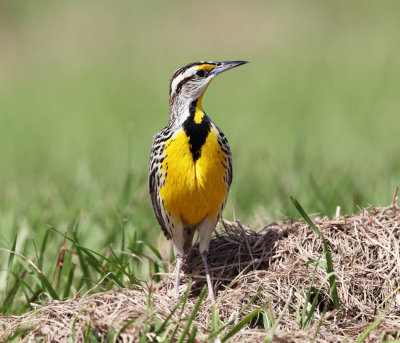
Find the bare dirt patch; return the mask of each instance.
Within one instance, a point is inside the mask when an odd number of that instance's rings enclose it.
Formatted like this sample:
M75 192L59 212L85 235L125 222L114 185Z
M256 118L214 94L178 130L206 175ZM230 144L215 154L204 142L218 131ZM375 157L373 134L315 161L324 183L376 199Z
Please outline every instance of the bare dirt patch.
M217 297L219 314L223 324L239 312L258 291L260 296L235 322L268 300L267 310L279 315L291 295L291 303L281 321L273 342L309 342L315 333L324 302L329 296L329 284L323 281L327 272L321 267L317 268L313 288L314 296L321 289L314 321L309 329L300 329L296 319L296 308L302 309L305 294L311 283L315 264L306 262L318 259L323 251L322 241L303 220L289 219L282 223L272 223L256 231L237 222L224 221L223 226L211 243L209 261ZM393 293L400 283L400 208L396 204L389 207L363 209L359 214L330 219L325 217L312 219L326 238L332 254L334 269L337 273L337 288L340 300L340 310L335 310L329 305L316 338L316 342L331 342L354 341L391 302L391 307L380 322L369 334L368 341L372 342L400 338L400 292ZM119 342L133 342L139 340L144 328L155 322L151 307L160 320L165 319L174 306L173 291L174 278L172 274L160 282L145 286L141 289L125 289L49 303L21 316L0 317L0 339L4 339L20 328L29 328L21 341L32 342L39 338L52 342L66 342L74 334L77 342L82 342L89 324L92 331L98 338L107 337L112 327L116 333L126 324L131 321L118 338ZM185 265L185 276L181 279L183 293L189 278L193 278L193 285L184 311L188 316L196 302L200 289L204 286L203 265L196 246L187 257ZM253 321L229 341L235 342L249 342L262 341L268 334L260 317L258 321ZM206 340L210 332L211 302L207 299L201 306L194 323L199 330L197 340ZM223 289L252 261L252 266L222 297ZM149 334L147 338L151 340L155 337ZM181 330L186 325L182 321ZM173 316L178 317L179 311Z

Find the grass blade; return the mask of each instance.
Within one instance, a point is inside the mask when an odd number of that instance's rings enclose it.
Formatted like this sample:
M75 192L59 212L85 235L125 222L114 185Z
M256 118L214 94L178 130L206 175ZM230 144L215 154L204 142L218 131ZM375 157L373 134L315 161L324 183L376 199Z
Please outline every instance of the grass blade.
M179 299L179 300L175 305L171 311L165 319L163 323L161 325L157 330L156 332L156 336L160 335L161 333L167 325L169 321L178 308L181 303L183 302L184 298L185 297L183 297Z
M327 266L326 272L331 275L329 279L330 287L330 294L332 298L334 309L340 309L340 303L337 291L336 280L333 267L332 257L327 243L325 238L319 229L315 225L304 210L299 203L295 198L291 196L291 199L294 205L305 220L313 230L315 232L320 236L323 242Z
M317 324L317 326L312 339L311 343L314 343L315 341L321 326L325 315L328 307L328 301L325 301L323 310L320 318Z
M2 343L15 342L20 342L32 329L29 327L23 327L15 330L11 335L7 337L3 337L4 341L3 339Z
M193 308L189 316L186 324L184 329L181 334L178 340L178 343L182 343L184 340L196 315L199 309L201 304L205 297L207 292L207 288L205 287L204 287L201 292L198 299Z
M272 308L270 303L269 302L267 309L262 312L263 320L263 324L264 328L266 331L271 329L273 326L276 320L276 317L274 312Z
M57 291L59 289L63 268L65 264L65 253L67 249L66 248L66 239L64 236L64 239L59 251L59 253L55 269L53 275L52 281L53 283L57 275L56 287Z
M266 306L268 302L265 302L255 310L244 318L230 330L229 330L227 334L221 338L221 342L224 342L235 335L238 332L253 318Z
M187 301L192 284L192 279L189 279L189 282L188 287L186 291L182 297L182 304L181 311L173 332L171 337L170 342L173 342L176 334L179 328L179 323L181 322L183 313L184 313L184 309Z
M42 284L42 288L47 290L51 297L56 300L60 300L56 292L47 278L41 270L30 260L25 256L14 251L8 250L9 249L0 248L0 251L4 251L17 256L22 259L22 261L26 263L30 266L33 267L36 272L38 277ZM26 270L28 270L29 266L25 266Z
M211 323L211 332L217 331L218 330L222 327L222 323L220 318L218 308L214 305L212 306Z
M51 231L47 229L45 233L44 238L43 238L40 250L40 253L38 257L38 266L41 270L44 259L45 250L48 245L48 239L50 232Z
M87 248L78 243L77 236L73 232L74 238L70 237L56 229L57 228L52 227L52 229L63 236L68 240L72 242L75 247L77 248L77 252L83 273L83 278L81 282L81 286L85 280L89 290L91 286L90 279L90 274L88 266L89 265L93 267L99 274L104 276L107 272L104 265L100 263L100 261L94 256L97 256L104 260L112 267L120 271L131 280L133 280L132 283L139 284L137 280L132 279L132 275L126 271L124 267L120 264L118 258L116 263L110 259L91 249ZM123 285L115 276L112 272L108 272L111 276L117 283L121 288ZM83 255L87 255L88 264L86 263ZM116 258L116 254L112 251L113 256Z
M221 301L224 297L227 292L237 281L254 263L254 261L252 261L232 280L224 290L221 296L219 297L218 304L219 305Z
M126 272L122 261L117 256L111 248L111 253L117 262L117 264L115 264L116 268L120 274L121 273L127 276L131 284L134 284L139 285L139 283L131 274ZM123 283L112 273L113 279L117 282L120 287L124 287Z
M7 285L10 277L13 264L14 258L14 254L9 254L8 264L7 267L6 283ZM16 248L17 236L16 234L15 236L11 250L11 251L15 251Z
M138 241L138 243L142 243L151 250L156 257L160 260L162 261L163 260L161 255L159 251L155 247L148 243L140 241Z
M12 305L12 301L15 295L16 291L15 287L14 287L10 290L8 295L6 295L7 289L9 287L5 287L4 292L4 300L0 310L4 314L6 314L7 310L8 310L9 304ZM9 256L7 266L6 282L4 283L9 286L9 281L12 271L14 258L14 254L12 252ZM11 248L11 251L15 251L16 248L17 236L16 234Z
M313 303L310 310L308 312L308 305L310 301L311 295L317 270L318 269L319 259L318 260L318 261L314 268L313 274L311 279L311 283L308 287L308 290L307 290L305 302L304 301L302 312L298 324L302 329L306 328L307 324L307 322L311 320L313 316L316 303L316 302L318 298L316 295L314 298ZM306 264L307 273L308 271L308 267L311 262L312 261L308 261ZM307 319L306 317L307 314Z
M264 341L264 343L270 343L272 340L279 325L279 324L287 310L290 304L292 296L290 292L289 298L282 311L278 318L276 319L269 332L267 336Z
M254 301L259 298L260 292L259 290L250 300L241 310L238 314L229 320L229 321L216 331L211 333L208 338L210 340L212 340L221 332L227 327L230 325L247 310Z
M118 332L115 337L115 340L117 340L122 333L133 323L136 321L136 318L131 318L133 319L128 320L121 328Z
M196 342L195 338L197 334L198 329L196 328L198 327L194 326L192 331L187 341L187 343L194 343Z
M367 328L365 331L363 331L361 335L360 335L355 343L360 343L364 341L368 336L371 331L377 326L389 310L391 307L395 299L394 297L393 299L389 304Z
M159 339L158 341L157 338L158 336L155 336L152 342L169 342L169 340L167 340L168 335L172 329L173 325L172 324L168 326L167 326L161 336L159 336Z
M43 288L47 290L51 297L56 300L59 300L59 297L56 292L47 278L43 273L39 273L39 277L42 282L44 287Z
M73 280L74 273L76 266L75 264L71 263L71 266L69 272L67 281L64 288L63 298L64 298L68 297Z
M302 319L300 327L303 329L310 327L312 323L314 316L318 299L321 291L324 285L328 280L331 274L328 274L324 277L318 290L314 297L313 301L311 304L311 309L307 310L310 297L311 293L311 289L314 283L316 272L318 267L321 263L319 258L316 262L311 260L307 262L307 270L308 268L308 264L311 263L315 263L315 268L314 270L311 284L307 293L307 298L305 303L303 306L303 313L307 313L307 317L304 323L304 317L302 317ZM328 300L326 300L324 306L325 312L328 304Z

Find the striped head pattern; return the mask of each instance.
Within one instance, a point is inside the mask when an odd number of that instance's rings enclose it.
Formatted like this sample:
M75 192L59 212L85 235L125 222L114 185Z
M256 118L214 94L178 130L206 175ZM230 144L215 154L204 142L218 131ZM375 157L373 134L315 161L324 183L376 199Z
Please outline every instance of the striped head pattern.
M189 115L189 109L193 102L199 102L198 105L201 106L201 100L204 93L212 79L219 74L225 71L241 65L247 63L246 61L202 62L191 63L177 70L172 76L170 82L170 92L169 96L170 108L170 113L169 126L180 126Z

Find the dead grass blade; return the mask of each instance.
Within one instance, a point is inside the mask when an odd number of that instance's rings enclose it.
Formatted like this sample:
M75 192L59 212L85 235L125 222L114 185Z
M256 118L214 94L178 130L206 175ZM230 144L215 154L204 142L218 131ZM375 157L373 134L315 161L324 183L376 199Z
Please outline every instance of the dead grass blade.
M271 328L268 333L268 334L263 343L270 343L274 337L276 331L284 315L289 307L290 304L292 299L292 295L291 292L289 298L279 316L274 322Z

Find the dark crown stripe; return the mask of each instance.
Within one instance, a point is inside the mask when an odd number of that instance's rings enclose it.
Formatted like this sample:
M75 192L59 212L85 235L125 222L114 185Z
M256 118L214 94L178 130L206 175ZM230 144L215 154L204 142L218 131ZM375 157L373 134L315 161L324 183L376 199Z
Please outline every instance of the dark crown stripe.
M187 81L186 82L182 82L189 79L190 79L190 77L183 80L178 84L175 90L172 90L171 88L173 80L183 73L187 70L193 67L193 66L197 66L207 64L215 64L215 62L208 62L201 61L197 62L194 62L187 65L175 71L170 80L170 96L171 96L173 91L177 94L179 93L182 87Z
M183 85L190 81L192 78L193 77L188 77L184 79L178 83L174 92L175 95L180 93L181 89L182 89Z

